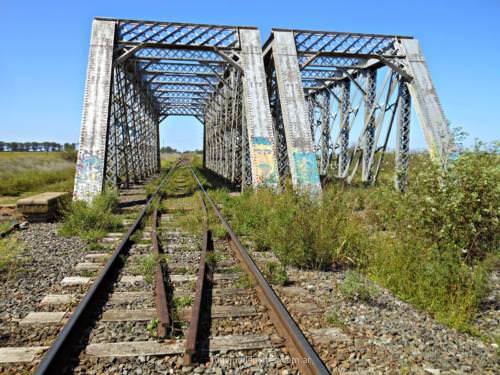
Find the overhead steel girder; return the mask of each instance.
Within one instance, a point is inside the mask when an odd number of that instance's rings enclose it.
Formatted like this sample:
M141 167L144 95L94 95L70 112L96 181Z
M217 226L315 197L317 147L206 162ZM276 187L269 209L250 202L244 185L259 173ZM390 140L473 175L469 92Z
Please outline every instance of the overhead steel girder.
M137 43L151 42L165 44L179 44L184 45L207 46L222 48L239 48L238 29L242 27L195 24L149 21L126 20L120 19L115 21L119 21L120 42Z

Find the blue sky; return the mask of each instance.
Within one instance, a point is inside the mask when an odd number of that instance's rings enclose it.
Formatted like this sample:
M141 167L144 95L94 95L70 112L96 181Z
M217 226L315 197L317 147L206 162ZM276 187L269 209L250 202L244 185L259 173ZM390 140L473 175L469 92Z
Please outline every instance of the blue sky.
M46 0L42 1L0 0L1 23L0 76L0 141L52 140L62 142L76 142L78 137L91 22L94 16L223 24L252 25L260 28L263 40L267 39L271 27L277 27L412 35L420 39L433 79L447 116L453 125L463 127L471 136L486 140L500 139L500 122L498 118L500 75L500 0L455 1L367 0L348 1L332 0L280 1L276 0L148 1L109 0L65 1ZM161 127L161 140L174 147L188 149L201 147L202 127L196 120L171 118ZM420 130L414 130L412 137L412 147L421 148L425 146Z

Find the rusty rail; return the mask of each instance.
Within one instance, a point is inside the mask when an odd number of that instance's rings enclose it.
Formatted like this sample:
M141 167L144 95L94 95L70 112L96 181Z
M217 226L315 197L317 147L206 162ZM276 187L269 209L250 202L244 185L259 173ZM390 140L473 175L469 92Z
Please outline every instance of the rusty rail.
M35 372L36 375L48 375L65 373L74 355L79 349L80 340L88 335L88 327L102 308L107 300L112 286L117 279L119 270L124 264L122 256L128 253L130 242L130 238L139 226L151 206L153 201L158 194L161 188L169 179L173 172L177 168L178 164L177 162L169 171L160 183L157 189L148 199L144 207L115 250L99 275L78 305L67 322L57 336L55 340L41 361Z
M192 168L191 169L192 173L198 185L204 196L225 228L230 237L230 245L233 250L243 265L246 271L255 282L258 296L262 303L267 306L274 324L279 333L285 338L285 342L291 356L302 374L330 374L328 369L302 332L270 285L260 271L250 256L248 252L241 243L229 224L222 215L218 207L206 191Z
M206 204L203 198L200 196L201 203L204 215L203 226L203 235L202 248L197 276L195 295L187 337L185 345L184 362L186 366L191 365L196 358L200 359L197 349L198 335L201 315L203 307L203 301L207 300L205 297L207 282L212 282L213 269L206 263L206 258L207 254L213 251L213 247L212 234L208 227L208 212Z
M151 234L152 248L154 256L158 258L155 273L155 303L158 319L157 334L159 338L164 338L167 336L170 326L170 317L168 305L167 294L164 279L162 261L159 257L160 255L160 250L157 231L158 223L158 210L155 206L152 216L152 229Z

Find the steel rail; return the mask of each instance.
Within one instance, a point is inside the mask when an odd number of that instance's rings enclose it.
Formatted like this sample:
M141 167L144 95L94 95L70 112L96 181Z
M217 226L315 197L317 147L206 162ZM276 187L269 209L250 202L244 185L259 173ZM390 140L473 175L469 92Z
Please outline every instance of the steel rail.
M155 198L164 184L168 181L178 164L177 162L162 180L156 190L148 199L144 207L137 218L121 241L102 271L94 282L89 290L71 315L68 321L60 332L40 363L35 372L36 375L48 375L64 373L65 370L70 363L73 355L77 349L75 347L86 334L85 332L95 315L103 306L111 289L112 284L117 280L119 268L124 265L120 255L126 254L130 243L130 237L136 230L145 216Z
M211 284L212 280L213 271L210 266L206 264L206 258L207 254L213 251L213 247L212 234L208 227L208 212L206 204L202 196L200 198L204 214L203 227L203 239L196 284L195 295L192 309L191 318L185 344L184 365L188 366L192 364L194 360L199 360L199 354L197 350L197 344L200 324L200 320L203 307L203 301L208 300L204 298L207 286L207 282Z
M297 365L302 374L331 374L326 366L302 332L270 285L254 262L245 248L241 243L229 224L222 215L218 207L206 191L192 167L190 167L193 175L200 189L226 230L230 237L230 245L251 276L257 284L257 289L259 297L270 310L272 320L280 334L285 337L286 343L292 357L293 363Z
M158 221L158 210L155 206L153 213L151 227L152 225L151 238L153 255L158 258L155 273L155 303L158 319L157 334L159 338L165 338L168 334L169 329L171 324L167 298L167 294L164 279L162 260L159 258L160 250L157 231Z

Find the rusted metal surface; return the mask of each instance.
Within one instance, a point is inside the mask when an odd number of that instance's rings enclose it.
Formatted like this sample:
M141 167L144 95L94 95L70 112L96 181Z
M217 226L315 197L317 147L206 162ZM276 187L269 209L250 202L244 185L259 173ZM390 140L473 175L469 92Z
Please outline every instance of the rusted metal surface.
M201 200L204 216L203 225L203 239L198 272L197 277L195 295L193 306L191 312L191 318L185 346L184 359L184 365L191 365L198 356L197 347L198 335L201 315L203 308L203 302L208 300L205 295L207 283L212 281L213 271L210 266L206 264L206 257L209 252L213 251L213 245L211 232L208 228L208 213L206 205L202 197Z
M247 273L252 277L256 284L257 293L262 303L268 307L270 315L277 330L285 339L286 345L293 359L294 363L299 369L302 374L328 374L330 373L326 366L306 338L281 301L260 271L250 256L248 252L241 243L229 224L222 215L218 207L205 190L193 169L191 168L192 173L198 185L204 196L225 228L230 238L229 244L242 264Z
M162 260L158 259L155 275L155 303L158 319L157 334L159 338L165 338L168 333L170 325L170 317L168 305L167 294L163 274ZM159 258L160 253L160 249L158 241L157 229L158 223L158 209L154 208L152 216L152 226L151 237L153 254Z

